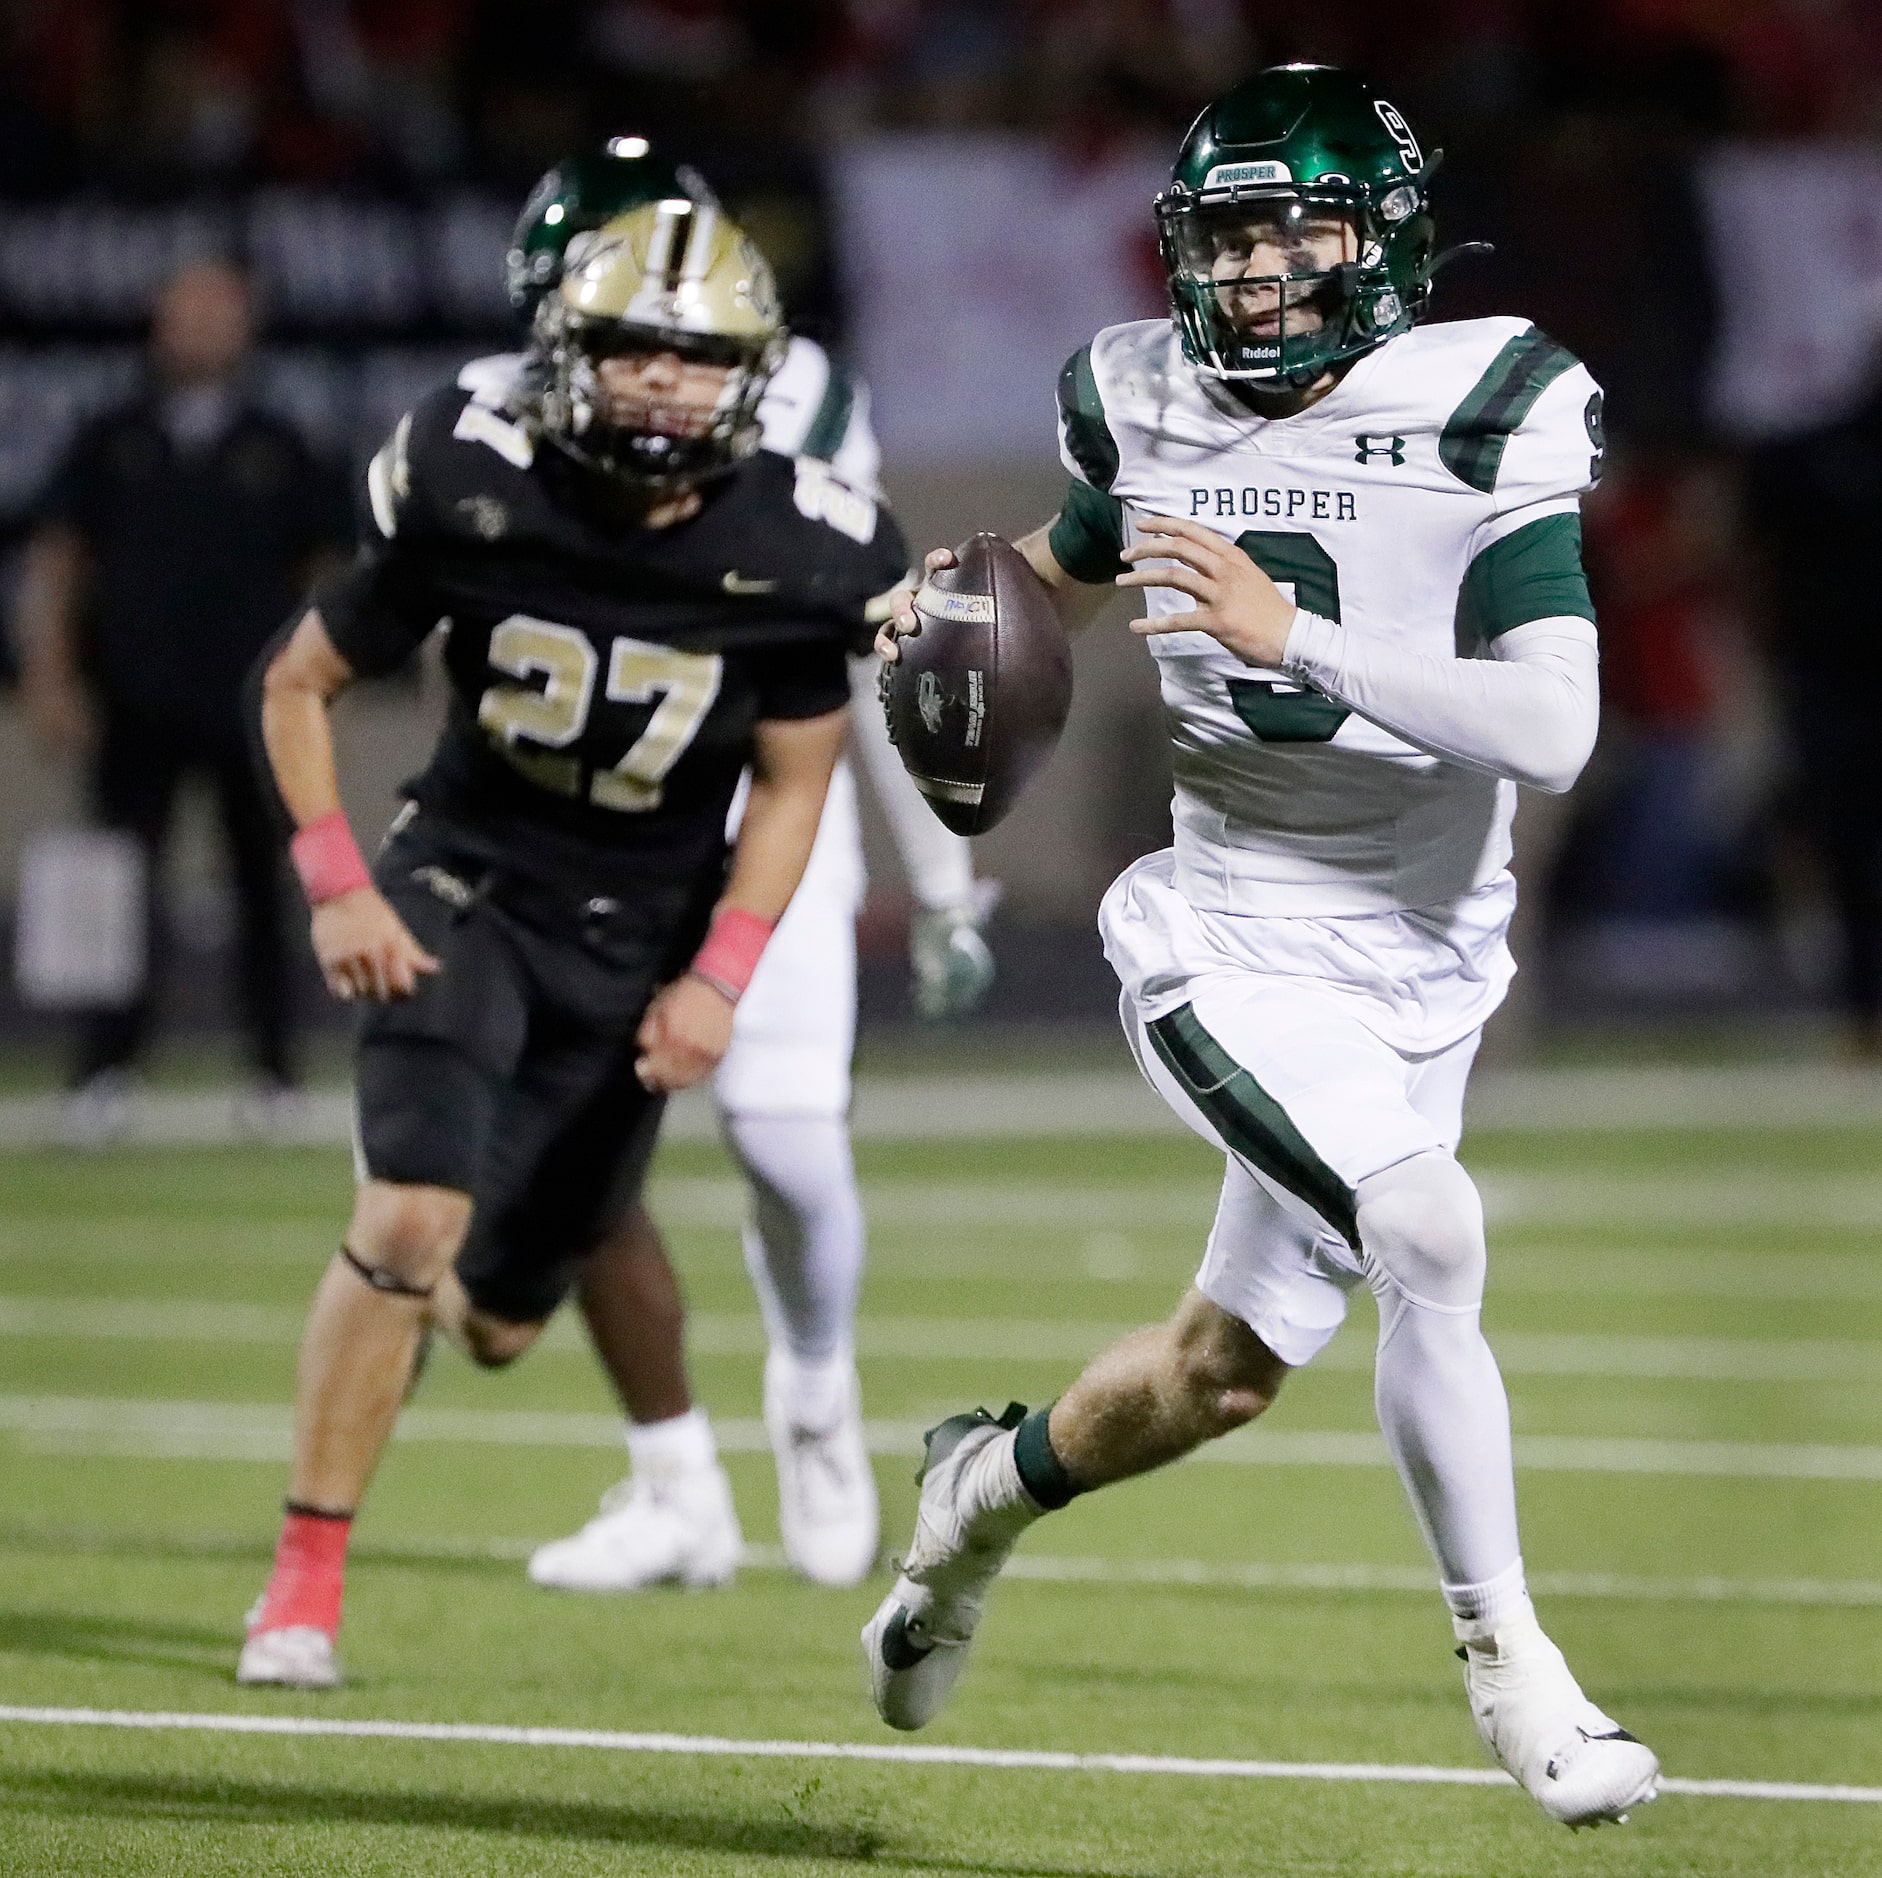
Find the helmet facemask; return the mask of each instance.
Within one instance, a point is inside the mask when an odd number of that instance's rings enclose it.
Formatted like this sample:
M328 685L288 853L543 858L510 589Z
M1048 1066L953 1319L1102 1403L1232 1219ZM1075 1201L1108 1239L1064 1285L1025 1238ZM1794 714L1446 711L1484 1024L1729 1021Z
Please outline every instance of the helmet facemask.
M631 212L571 248L564 282L540 305L535 322L540 428L551 443L585 468L648 495L680 492L728 472L760 448L759 403L786 350L769 269L747 239L710 205L671 199Z
M682 490L729 471L760 448L758 406L776 366L770 347L676 335L656 328L634 329L612 322L554 318L546 323L558 328L546 349L547 371L542 400L543 428L563 452L590 470L655 493ZM677 360L679 369L664 371L660 380L622 394L611 388L610 360L630 363ZM701 376L692 367L706 367L726 375L709 402L678 390Z
M1420 317L1428 294L1430 223L1424 212L1420 177L1384 193L1376 208L1362 189L1229 186L1198 191L1177 184L1156 200L1159 236L1175 318L1186 355L1199 370L1218 379L1308 386L1333 366L1358 356Z

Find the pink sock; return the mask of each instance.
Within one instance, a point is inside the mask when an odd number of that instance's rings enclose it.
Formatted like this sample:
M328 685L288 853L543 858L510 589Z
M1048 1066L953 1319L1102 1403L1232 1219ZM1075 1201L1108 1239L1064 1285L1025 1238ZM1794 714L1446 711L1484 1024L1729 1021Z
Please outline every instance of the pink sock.
M290 1507L285 1515L269 1583L251 1632L305 1626L321 1629L330 1637L336 1636L340 1624L346 1551L353 1516L318 1513Z

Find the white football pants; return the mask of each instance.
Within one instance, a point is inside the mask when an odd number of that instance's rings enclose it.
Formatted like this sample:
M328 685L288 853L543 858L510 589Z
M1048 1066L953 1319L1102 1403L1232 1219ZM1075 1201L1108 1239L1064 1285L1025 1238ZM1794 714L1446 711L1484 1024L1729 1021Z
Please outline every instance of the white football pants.
M865 1246L864 1220L855 1182L847 1125L856 1005L855 921L865 883L854 780L846 762L835 771L807 871L738 1006L731 1047L714 1077L724 1135L750 1186L753 1207L744 1234L745 1253L771 1342L806 1362L849 1357Z

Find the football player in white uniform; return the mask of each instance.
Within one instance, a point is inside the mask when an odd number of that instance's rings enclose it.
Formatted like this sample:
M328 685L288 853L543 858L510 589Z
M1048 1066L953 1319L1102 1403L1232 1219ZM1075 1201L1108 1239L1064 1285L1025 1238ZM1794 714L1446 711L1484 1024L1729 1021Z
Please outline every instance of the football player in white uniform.
M723 1130L752 1193L743 1246L767 1331L764 1410L779 1477L781 1539L791 1564L817 1583L853 1585L871 1568L879 1542L875 1484L862 1433L852 1330L866 1238L847 1131L856 995L855 919L866 885L854 779L846 762L834 773L810 864L737 1009L731 1046L712 1082ZM645 1209L584 1272L578 1294L588 1329L624 1403L631 1472L579 1533L539 1548L528 1567L536 1583L569 1590L625 1591L673 1581L696 1587L729 1582L742 1552L742 1535L706 1413L692 1402L683 1359L683 1304L656 1225ZM964 1016L986 995L994 968L981 929L992 894L974 878L968 843L937 823L897 760L875 701L873 661L854 666L854 742L890 826L916 902L910 947L918 1009L930 1019ZM602 150L570 158L542 178L520 216L506 269L512 302L526 315L556 283L573 242L635 204L677 194L710 201L712 192L694 170L666 163L639 138L614 138ZM843 486L873 493L881 463L864 388L811 341L795 336L758 409L765 450L828 466ZM458 381L478 399L501 409L524 363L520 353L473 360Z
M1092 617L1114 585L1142 590L1175 752L1175 845L1130 867L1107 894L1100 918L1131 1046L1147 1079L1228 1161L1216 1220L1194 1286L1168 1321L1116 1344L1046 1410L952 1417L930 1435L916 1532L900 1577L863 1634L877 1706L893 1727L923 1726L953 1686L993 1579L1023 1529L1076 1494L1167 1463L1256 1416L1333 1335L1359 1282L1377 1295L1376 1413L1438 1569L1477 1726L1490 1750L1551 1816L1572 1826L1617 1819L1656 1792L1657 1758L1586 1698L1531 1608L1520 1557L1506 1394L1480 1322L1486 1259L1482 1204L1455 1156L1466 1079L1481 1028L1509 984L1510 828L1517 783L1565 791L1589 756L1597 721L1596 636L1579 554L1578 497L1599 471L1601 393L1574 357L1518 318L1422 326L1434 267L1426 158L1401 114L1347 73L1291 65L1256 75L1201 115L1155 208L1174 318L1109 328L1070 361L1060 384L1063 456L1073 479L1059 518L1019 544L1073 626ZM905 591L881 649L918 625Z

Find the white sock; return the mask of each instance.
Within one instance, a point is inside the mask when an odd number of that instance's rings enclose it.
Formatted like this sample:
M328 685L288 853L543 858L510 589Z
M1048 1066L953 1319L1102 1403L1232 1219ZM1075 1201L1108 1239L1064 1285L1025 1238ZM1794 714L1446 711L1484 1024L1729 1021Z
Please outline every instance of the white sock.
M788 1348L777 1344L769 1353L766 1368L767 1390L775 1389L781 1396L788 1418L795 1426L823 1434L835 1428L850 1410L855 1371L853 1354L846 1344L830 1357L807 1359L793 1355Z
M1375 1404L1379 1423L1445 1586L1499 1598L1514 1572L1514 1597L1521 1597L1521 1572L1508 1403L1500 1373L1480 1326L1484 1262L1481 1205L1470 1179L1449 1155L1429 1152L1360 1183L1358 1216L1371 1284L1379 1300L1380 1332L1375 1374Z
M1497 1577L1477 1584L1443 1584L1442 1589L1459 1641L1470 1645L1503 1631L1535 1623L1533 1606L1527 1591L1521 1559Z
M961 1494L969 1509L968 1521L975 1546L1012 1542L1029 1526L1043 1515L1043 1510L1026 1491L1017 1468L1015 1432L1005 1430L970 1459L962 1473Z
M655 1423L626 1423L626 1441L633 1475L659 1488L717 1472L718 1460L710 1422L702 1408L695 1407L684 1414Z
M745 1255L771 1341L805 1364L846 1356L853 1344L853 1323L864 1258L864 1221L856 1187L846 1122L841 1117L726 1114L724 1124L729 1143L746 1176L753 1196L752 1217L744 1232Z

